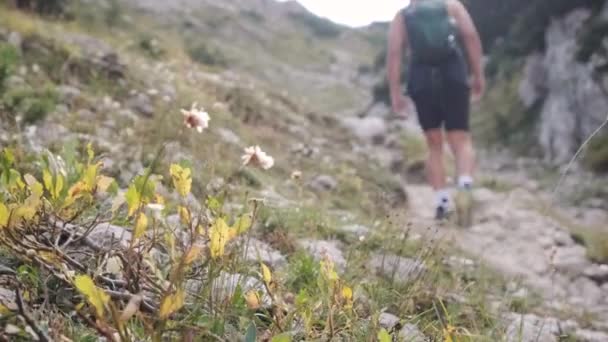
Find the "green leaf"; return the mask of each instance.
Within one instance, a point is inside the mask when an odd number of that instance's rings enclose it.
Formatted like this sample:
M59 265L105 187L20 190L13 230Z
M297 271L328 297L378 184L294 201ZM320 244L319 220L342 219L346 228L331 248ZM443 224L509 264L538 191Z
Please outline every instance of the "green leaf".
M291 342L292 340L292 339L291 335L287 333L283 333L272 338L271 341L272 342Z
M378 333L378 341L381 342L392 342L391 336L390 335L387 331L386 329L381 329Z
M254 322L251 322L247 330L247 332L245 336L245 342L256 342L257 338L257 331L256 326Z

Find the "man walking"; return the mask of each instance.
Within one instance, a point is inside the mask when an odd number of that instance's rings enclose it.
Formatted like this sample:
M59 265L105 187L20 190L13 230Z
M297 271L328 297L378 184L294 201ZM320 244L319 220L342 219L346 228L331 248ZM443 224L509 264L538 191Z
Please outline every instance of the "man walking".
M403 57L407 51L409 66L407 70L407 91L418 112L418 120L424 131L429 151L427 166L427 178L436 193L436 219L446 219L451 209L450 196L446 186L446 177L443 165L443 128L445 128L448 143L456 159L459 189L469 194L473 183L473 173L475 165L475 159L469 127L469 115L471 96L474 102L480 99L485 89L485 81L482 68L482 47L478 33L466 8L457 0L411 0L410 4L396 15L390 27L387 63L389 85L393 111L401 117L407 118L410 111L408 98L402 92L401 81Z

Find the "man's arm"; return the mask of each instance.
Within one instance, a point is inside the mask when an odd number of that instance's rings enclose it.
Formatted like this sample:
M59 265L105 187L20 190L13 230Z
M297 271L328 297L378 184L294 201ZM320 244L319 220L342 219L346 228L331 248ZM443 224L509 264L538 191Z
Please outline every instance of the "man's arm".
M399 115L403 115L406 108L406 102L402 92L401 82L402 60L404 51L404 47L407 41L405 26L403 16L400 11L395 17L390 27L388 41L387 62L387 69L389 88L393 111Z
M479 98L483 93L485 89L485 80L482 63L483 53L481 39L470 15L462 3L457 0L450 0L448 3L448 8L451 15L455 18L466 49L473 79L473 95Z

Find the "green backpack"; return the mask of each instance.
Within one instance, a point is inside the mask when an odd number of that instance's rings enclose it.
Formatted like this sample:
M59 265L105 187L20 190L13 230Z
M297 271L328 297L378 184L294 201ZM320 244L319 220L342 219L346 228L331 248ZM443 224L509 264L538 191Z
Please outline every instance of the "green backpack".
M447 5L445 0L418 0L412 2L404 11L407 32L413 61L418 63L436 65L454 56L458 46L457 39L457 31L454 22L447 9Z

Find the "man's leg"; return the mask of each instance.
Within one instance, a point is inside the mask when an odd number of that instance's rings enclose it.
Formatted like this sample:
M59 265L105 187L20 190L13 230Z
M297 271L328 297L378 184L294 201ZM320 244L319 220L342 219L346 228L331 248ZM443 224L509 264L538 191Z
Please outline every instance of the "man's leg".
M456 167L458 178L458 186L462 188L469 188L472 186L475 167L475 155L471 135L467 130L453 130L447 132L447 139L456 160Z
M425 130L425 135L429 152L426 167L428 183L429 182L436 194L436 217L440 219L444 218L448 213L450 201L449 192L446 187L446 180L443 162L444 161L443 154L443 133L441 129L431 129L426 131Z

